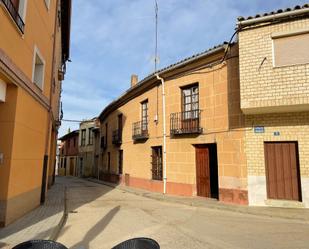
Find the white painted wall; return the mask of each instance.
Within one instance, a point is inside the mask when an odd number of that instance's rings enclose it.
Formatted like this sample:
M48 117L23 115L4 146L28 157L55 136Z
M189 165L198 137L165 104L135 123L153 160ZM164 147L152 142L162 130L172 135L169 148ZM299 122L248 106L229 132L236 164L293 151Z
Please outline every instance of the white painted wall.
M267 201L266 176L248 176L248 193L249 205L256 206L265 206L269 205L270 202ZM302 205L307 208L309 208L309 177L301 177L302 202Z

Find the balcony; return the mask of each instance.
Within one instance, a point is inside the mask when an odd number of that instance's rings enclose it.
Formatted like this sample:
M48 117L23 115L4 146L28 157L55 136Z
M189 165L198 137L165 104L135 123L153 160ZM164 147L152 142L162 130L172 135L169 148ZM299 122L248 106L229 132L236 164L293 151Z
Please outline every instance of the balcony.
M172 135L193 134L199 134L203 132L203 130L200 126L201 110L194 110L192 111L187 111L176 113L172 113L170 116L170 134Z
M112 133L112 143L115 145L120 145L122 142L122 131L118 129L116 131L115 129Z
M143 140L148 139L149 136L148 131L148 122L146 121L140 121L132 124L132 139L135 140Z
M2 2L5 7L16 24L18 28L21 32L22 33L24 33L24 23L18 12L19 11L15 9L14 5L13 5L11 0L0 0L0 2Z

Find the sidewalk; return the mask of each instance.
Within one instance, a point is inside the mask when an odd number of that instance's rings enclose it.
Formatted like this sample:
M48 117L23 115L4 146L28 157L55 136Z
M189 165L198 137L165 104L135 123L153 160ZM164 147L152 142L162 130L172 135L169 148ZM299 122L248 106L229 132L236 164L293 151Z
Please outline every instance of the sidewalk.
M0 229L0 248L10 248L15 245L28 240L37 239L55 239L57 235L59 229L63 220L64 209L65 179L61 178L56 178L56 182L47 193L46 201L44 205L37 208L24 216L15 222L11 224L6 227Z
M151 192L141 189L134 188L121 185L118 185L107 182L96 180L98 179L87 179L90 181L105 185L125 191L131 193L156 200L175 203L197 207L209 208L242 213L260 216L264 216L271 217L287 219L309 223L309 209L299 208L287 208L269 207L247 206L227 204L210 199L195 197L187 197L167 195L160 193Z

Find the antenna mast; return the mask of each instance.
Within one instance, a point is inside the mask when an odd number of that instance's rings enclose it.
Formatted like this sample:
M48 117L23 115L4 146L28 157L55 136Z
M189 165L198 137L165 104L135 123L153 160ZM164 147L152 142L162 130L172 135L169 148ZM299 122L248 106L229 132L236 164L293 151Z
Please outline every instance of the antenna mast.
M157 71L158 57L158 5L157 0L155 0L155 72Z

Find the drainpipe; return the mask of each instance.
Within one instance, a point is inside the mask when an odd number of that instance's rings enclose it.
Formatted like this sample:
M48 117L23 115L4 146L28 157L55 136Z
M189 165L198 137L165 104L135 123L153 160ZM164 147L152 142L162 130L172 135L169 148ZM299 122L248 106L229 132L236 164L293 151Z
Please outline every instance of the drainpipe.
M166 117L165 106L166 108L165 101L165 83L163 78L161 78L157 73L156 75L157 79L161 81L162 85L162 100L163 118L163 182L164 186L163 193L166 194L166 184L167 180L166 173L166 119L165 121Z

